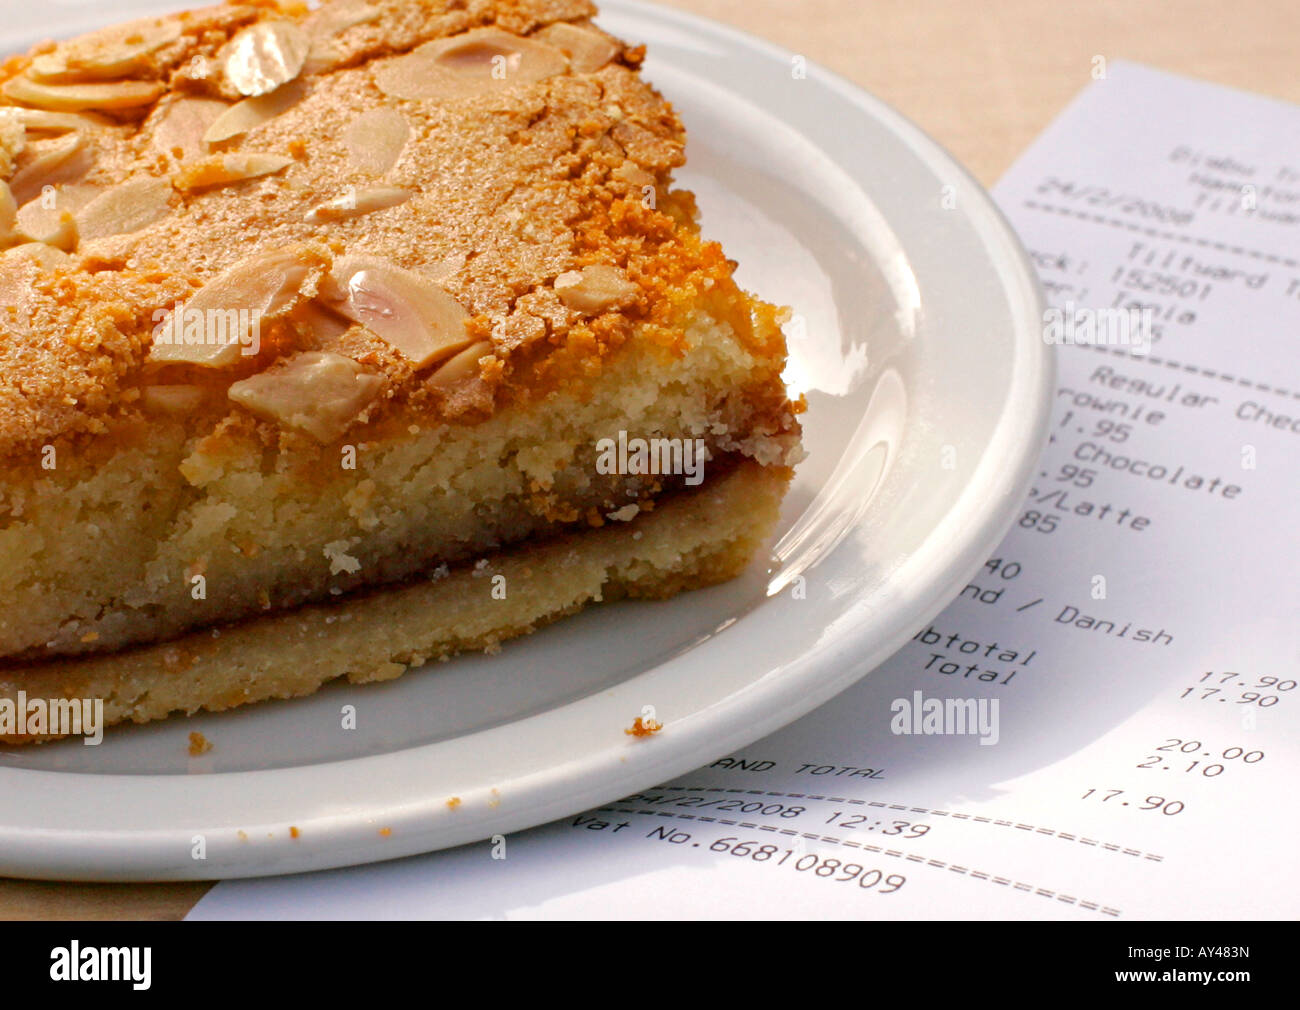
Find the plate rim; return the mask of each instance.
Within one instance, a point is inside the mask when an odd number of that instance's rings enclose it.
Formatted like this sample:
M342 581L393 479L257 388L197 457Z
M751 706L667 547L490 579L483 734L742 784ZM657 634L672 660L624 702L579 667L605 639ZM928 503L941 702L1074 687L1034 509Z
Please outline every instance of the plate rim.
M991 499L962 542L943 545L942 578L927 579L928 599L882 638L876 616L860 618L823 651L802 654L783 668L780 684L751 684L728 696L726 733L696 718L674 727L675 748L596 748L571 766L547 767L511 781L512 804L472 820L450 821L445 795L418 794L397 810L373 811L353 802L343 811L295 820L313 838L311 846L224 846L222 861L176 860L203 829L181 825L146 831L125 831L103 826L72 830L0 822L0 874L44 879L143 881L250 877L341 867L410 856L546 823L684 774L798 719L868 674L943 610L1010 529L1047 436L1056 365L1054 349L1040 336L1044 296L1032 264L1006 218L977 180L932 137L887 103L838 74L807 59L807 73L889 130L908 150L961 185L961 209L988 248L1007 295L1009 316L1022 330L1030 316L1039 322L1032 334L1017 332L1011 344L1011 378L997 424L970 479L944 514L940 526L972 513L971 498ZM111 792L128 782L141 791L182 780L192 788L236 792L253 779L282 781L290 795L296 779L328 772L358 787L383 766L420 759L451 740L374 755L292 767L195 776L74 773L0 767L0 790L20 776L24 788ZM605 0L601 11L659 21L786 64L797 54L742 30L694 14L637 0ZM462 741L510 729L510 724L458 738ZM837 677L817 676L831 663L842 664ZM382 842L374 831L377 820L392 829ZM743 718L750 709L767 709L762 718ZM923 545L932 552L938 549L932 532ZM903 564L916 567L922 549ZM776 712L769 696L786 701ZM274 822L282 831L289 819Z

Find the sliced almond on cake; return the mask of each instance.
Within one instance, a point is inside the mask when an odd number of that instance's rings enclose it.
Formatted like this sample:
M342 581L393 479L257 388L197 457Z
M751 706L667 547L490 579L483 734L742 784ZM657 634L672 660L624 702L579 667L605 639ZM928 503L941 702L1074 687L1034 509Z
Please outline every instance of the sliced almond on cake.
M420 368L453 354L472 342L465 325L469 313L450 294L427 278L384 261L363 255L350 255L336 261L321 292L335 310L369 329Z
M296 78L301 71L310 45L310 39L302 28L290 21L272 20L259 22L239 31L222 49L218 56L225 81L239 94L247 96L265 95Z
M219 143L244 134L274 119L302 99L306 92L306 88L302 81L294 81L267 94L245 99L228 108L213 121L203 136L204 143L212 144Z
M207 397L207 392L203 387L190 384L165 384L145 387L142 393L142 403L146 410L169 415L187 415L200 408Z
M293 159L284 156L259 153L232 153L212 156L182 166L172 179L175 189L186 192L241 182L276 173L293 164Z
M479 375L481 358L493 355L493 344L489 341L479 341L450 358L433 373L429 381L435 387L445 389Z
M8 80L0 89L6 97L17 103L45 110L76 112L92 110L129 110L152 104L163 94L164 86L158 82L146 81L119 81L108 83L42 84L21 76Z
M83 178L93 164L94 153L86 142L83 134L71 133L60 137L30 143L19 157L16 170L10 181L14 196L20 205L34 199L48 188L75 181Z
M379 376L364 372L358 362L331 352L302 352L266 371L232 384L229 391L229 398L261 418L307 433L322 443L332 442L343 434L377 395L383 383Z
M566 272L555 279L554 287L561 300L569 307L584 314L593 315L614 308L624 308L635 299L639 289L620 268L609 265L590 265L579 271Z
M361 190L351 190L312 209L305 217L309 223L320 223L357 217L405 203L414 195L410 191L389 187L375 187Z
M362 113L352 120L343 134L350 161L361 170L377 175L382 175L389 171L398 160L410 136L410 126L406 118L396 109L380 107Z
M11 106L0 108L0 135L5 130L5 124L11 123L33 133L64 133L77 130L92 130L110 128L116 125L110 119L94 114L60 112Z
M568 56L573 70L579 73L591 73L608 64L619 53L619 45L615 40L588 23L580 25L564 22L559 22L548 26L537 32L532 37L548 45L558 48Z
M568 58L557 48L495 28L480 28L428 43L381 66L374 75L380 89L391 96L410 100L466 98L480 95L492 88L534 83L565 72L568 68Z
M139 178L122 183L100 194L84 206L76 216L80 238L84 241L121 234L129 234L143 229L167 216L173 191L171 184L166 178Z
M76 219L70 210L56 203L47 204L40 200L34 200L22 206L18 212L17 221L23 235L31 240L68 252L76 249L79 239Z
M58 45L53 51L39 55L33 61L27 72L34 80L44 83L58 83L115 80L134 75L148 68L150 55L182 37L181 25L175 20L158 18L141 20L87 34Z
M204 136L213 123L231 107L229 103L216 99L188 95L173 98L164 108L150 138L152 149L183 160L196 158L208 152Z
M252 345L263 321L284 316L305 298L304 290L323 262L319 254L300 246L250 258L237 264L207 283L182 304L183 314L178 319L175 307L161 324L149 354L149 361L159 364L181 363L221 369L237 363Z

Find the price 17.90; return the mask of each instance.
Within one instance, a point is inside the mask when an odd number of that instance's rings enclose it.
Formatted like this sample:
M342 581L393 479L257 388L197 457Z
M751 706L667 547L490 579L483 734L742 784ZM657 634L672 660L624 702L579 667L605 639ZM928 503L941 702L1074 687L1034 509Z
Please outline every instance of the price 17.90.
M1084 800L1094 800L1120 807L1134 807L1139 810L1158 811L1168 816L1172 816L1182 812L1185 807L1184 802L1177 800L1169 800L1161 796L1149 796L1142 800L1128 800L1126 791L1122 789L1102 789L1090 788L1080 798Z

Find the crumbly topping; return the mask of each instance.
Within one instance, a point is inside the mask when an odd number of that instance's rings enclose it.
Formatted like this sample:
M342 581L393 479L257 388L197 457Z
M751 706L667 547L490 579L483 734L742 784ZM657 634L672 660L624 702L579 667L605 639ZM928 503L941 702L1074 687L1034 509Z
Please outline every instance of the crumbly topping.
M624 734L641 739L652 737L663 729L663 724L653 718L638 716L634 720L632 726L624 729Z
M195 389L210 429L267 427L268 438L302 437L300 430L249 413L223 395L231 386L304 352L325 352L350 359L380 383L360 421L474 422L506 404L584 378L639 325L672 354L683 307L704 297L765 355L784 355L769 311L738 292L721 249L698 239L690 193L669 191L671 170L684 162L682 126L670 106L637 75L642 55L590 25L594 6L585 0L338 0L317 10L269 0L153 19L58 45L46 44L0 67L0 171L14 192L17 215L0 257L0 458L128 427L148 416L154 387ZM152 351L161 327L216 280L252 259L303 249L324 262L360 254L426 280L464 309L466 334L418 355L316 291L317 270L291 305L264 321L254 341L242 326L239 353L188 359L184 353ZM752 312L768 313L767 325L752 327Z

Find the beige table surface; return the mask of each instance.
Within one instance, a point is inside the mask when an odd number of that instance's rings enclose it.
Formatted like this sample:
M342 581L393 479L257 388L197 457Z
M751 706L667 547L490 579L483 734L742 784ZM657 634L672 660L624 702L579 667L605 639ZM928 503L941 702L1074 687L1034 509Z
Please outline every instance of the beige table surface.
M835 70L889 102L941 142L986 185L993 183L1090 77L1093 57L1125 58L1300 103L1300 5L1293 0L666 0L668 4L744 28ZM209 885L71 885L0 880L0 918L181 918Z

